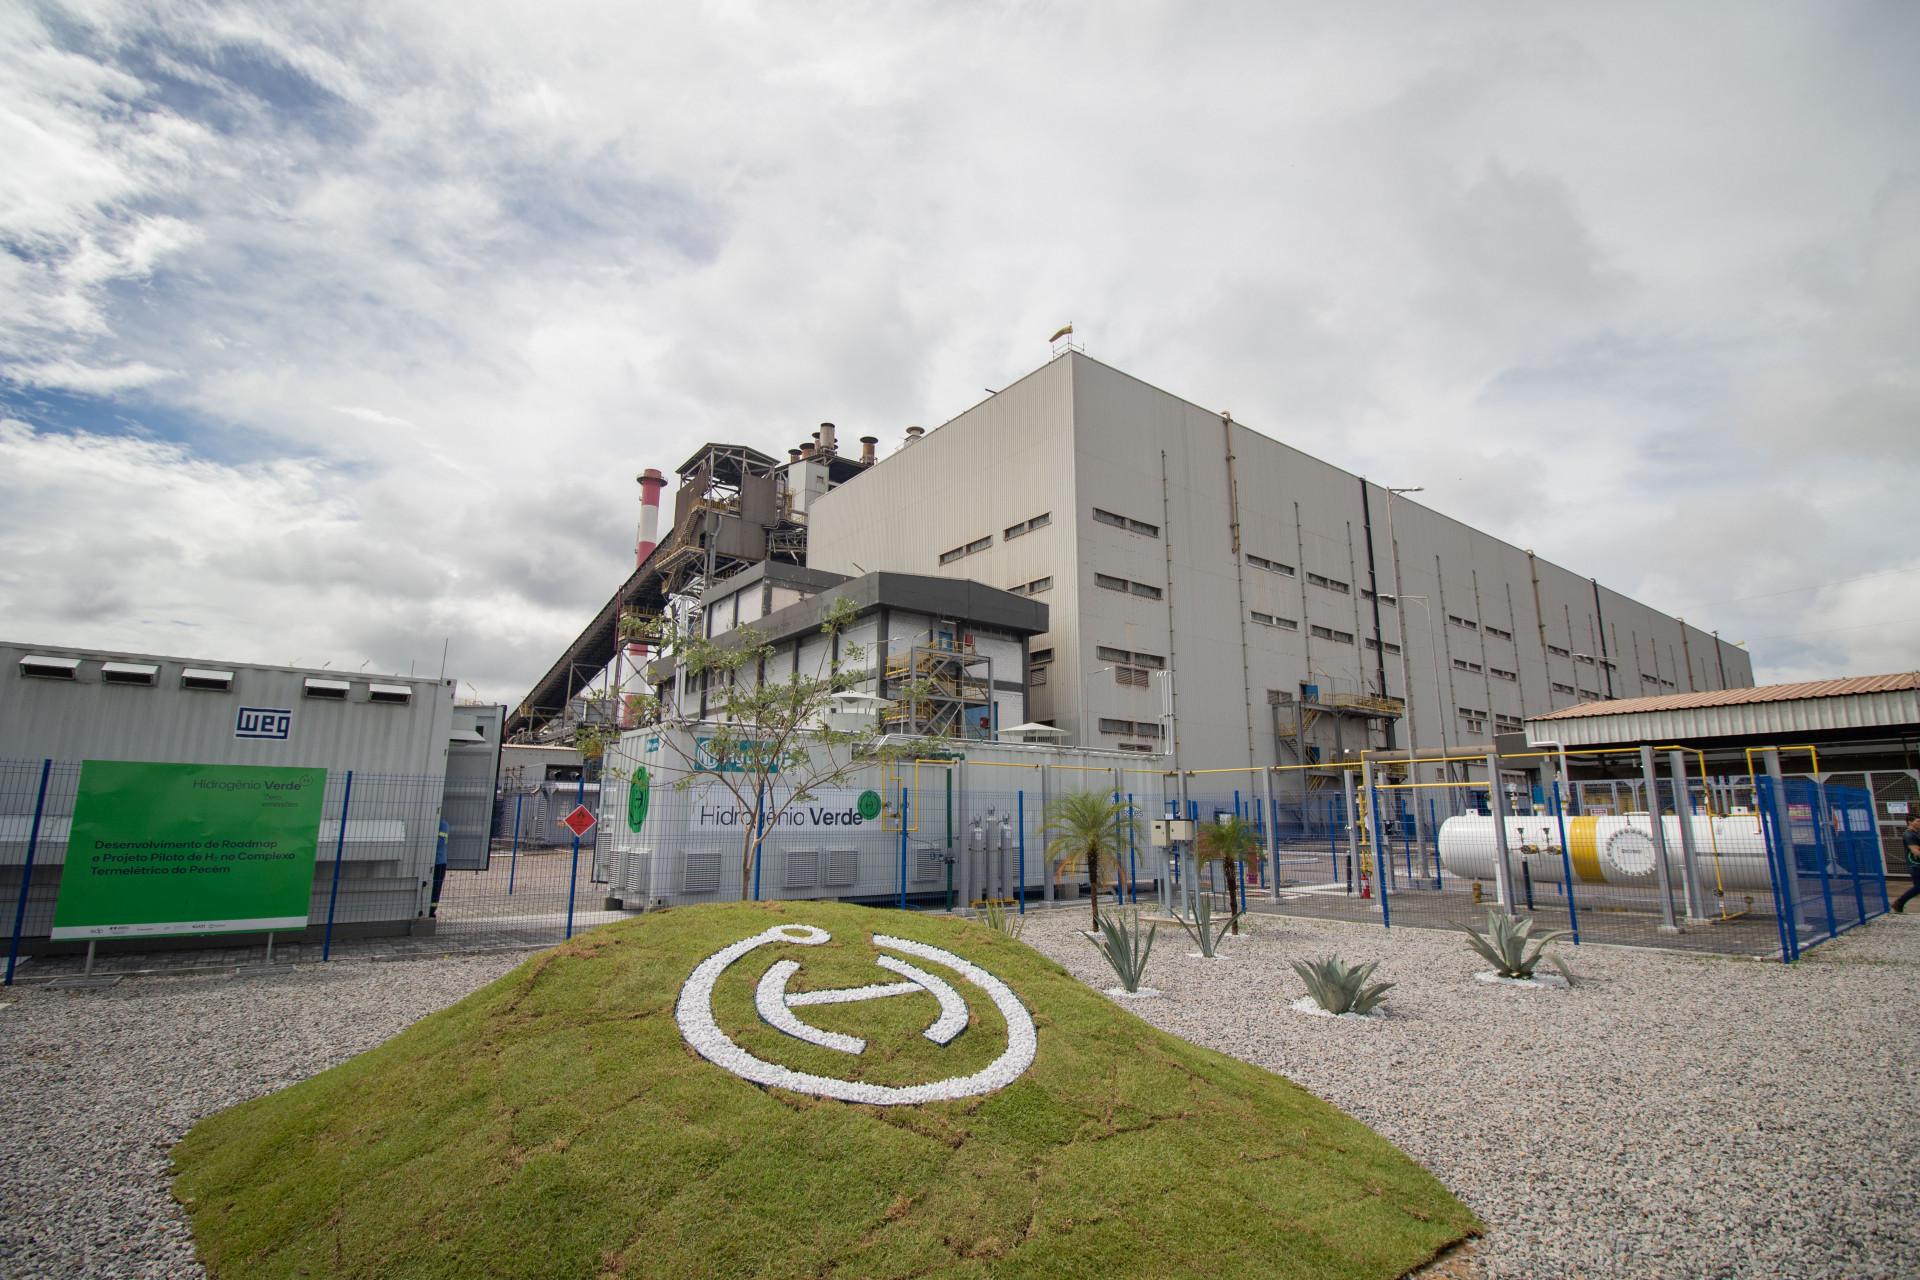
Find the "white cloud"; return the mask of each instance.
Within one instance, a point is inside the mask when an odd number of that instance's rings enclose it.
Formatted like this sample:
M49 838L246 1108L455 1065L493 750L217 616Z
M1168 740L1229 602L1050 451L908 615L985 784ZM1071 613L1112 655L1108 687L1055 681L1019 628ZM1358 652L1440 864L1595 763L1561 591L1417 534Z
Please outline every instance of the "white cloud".
M1426 485L1433 504L1670 608L1852 576L1905 561L1920 529L1909 488L1920 365L1920 204L1909 146L1920 116L1908 6L1781 3L1688 9L1230 5L601 8L129 5L99 2L0 18L0 367L33 417L36 390L104 396L110 411L5 439L52 503L17 472L0 492L39 513L6 535L66 547L58 581L0 582L0 608L58 638L130 645L128 618L187 617L206 654L329 657L399 667L451 633L456 662L489 695L515 701L629 564L637 469L674 464L711 437L782 451L822 419L892 442L907 422L938 422L1045 359L1045 336L1070 318L1092 354L1373 477ZM1908 615L1894 586L1706 607L1693 620L1766 637ZM1920 665L1911 627L1756 642L1762 675ZM137 500L121 509L85 497L103 467ZM124 574L91 525L96 520L151 572Z

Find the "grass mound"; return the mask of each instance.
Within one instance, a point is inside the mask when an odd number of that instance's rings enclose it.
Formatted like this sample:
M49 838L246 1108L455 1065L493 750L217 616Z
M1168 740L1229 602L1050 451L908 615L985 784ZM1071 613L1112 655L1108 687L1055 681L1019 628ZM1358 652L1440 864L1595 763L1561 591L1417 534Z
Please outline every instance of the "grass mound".
M204 1120L176 1149L176 1195L190 1212L200 1253L214 1277L824 1277L1398 1277L1479 1225L1429 1174L1362 1125L1280 1077L1152 1029L1033 950L975 924L832 904L774 903L682 908L597 929L537 959L362 1056L300 1084ZM760 1021L753 986L775 960L798 960L794 991L899 982L875 964L875 931L948 949L1007 982L1034 1017L1039 1049L1028 1073L995 1094L908 1106L854 1105L753 1085L693 1053L674 1020L681 986L702 958L771 926L791 921L830 930L825 946L766 945L726 970L712 994L715 1021L742 1049L795 1070L883 1084L914 1084L977 1072L1006 1048L1005 1021L980 989L930 961L916 960L967 998L973 1022L944 1049L920 1036L941 1010L928 993L796 1009L808 1024L868 1040L859 1057L807 1044Z

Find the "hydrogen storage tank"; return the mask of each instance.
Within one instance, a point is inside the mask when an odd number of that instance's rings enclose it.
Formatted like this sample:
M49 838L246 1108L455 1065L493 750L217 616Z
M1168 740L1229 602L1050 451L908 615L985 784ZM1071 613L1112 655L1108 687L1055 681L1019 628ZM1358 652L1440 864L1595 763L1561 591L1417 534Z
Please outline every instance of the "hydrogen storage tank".
M1649 814L1555 818L1549 815L1505 817L1508 846L1516 877L1523 861L1533 883L1559 884L1569 862L1577 883L1635 887L1657 884L1655 847ZM1691 816L1690 821L1700 881L1710 889L1767 890L1772 884L1765 841L1757 815ZM1438 842L1442 867L1447 873L1471 880L1496 881L1495 819L1481 814L1449 817L1440 827ZM1672 883L1682 884L1683 849L1678 816L1662 815L1663 833ZM1563 862L1561 829L1564 822L1567 857Z

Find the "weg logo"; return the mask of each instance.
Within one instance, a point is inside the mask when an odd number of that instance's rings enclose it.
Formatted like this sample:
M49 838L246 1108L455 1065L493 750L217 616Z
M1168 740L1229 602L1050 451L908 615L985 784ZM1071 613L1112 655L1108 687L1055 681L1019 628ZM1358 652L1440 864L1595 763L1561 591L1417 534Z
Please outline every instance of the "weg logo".
M292 716L291 709L268 709L241 707L238 712L234 737L242 739L288 740Z

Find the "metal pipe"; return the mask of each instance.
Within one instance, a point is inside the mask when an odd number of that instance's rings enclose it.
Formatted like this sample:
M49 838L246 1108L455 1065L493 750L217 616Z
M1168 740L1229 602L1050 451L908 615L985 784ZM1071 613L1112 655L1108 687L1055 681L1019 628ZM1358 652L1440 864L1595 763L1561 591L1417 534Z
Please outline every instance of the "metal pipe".
M1270 871L1270 896L1275 902L1279 900L1281 882L1278 837L1278 816L1274 801L1273 770L1262 770L1265 795L1265 821Z
M1663 934L1677 934L1680 930L1675 921L1672 898L1671 875L1667 862L1665 835L1655 771L1655 754L1652 747L1644 745L1640 748L1642 775L1647 793L1647 808L1661 899L1662 921L1659 932Z

